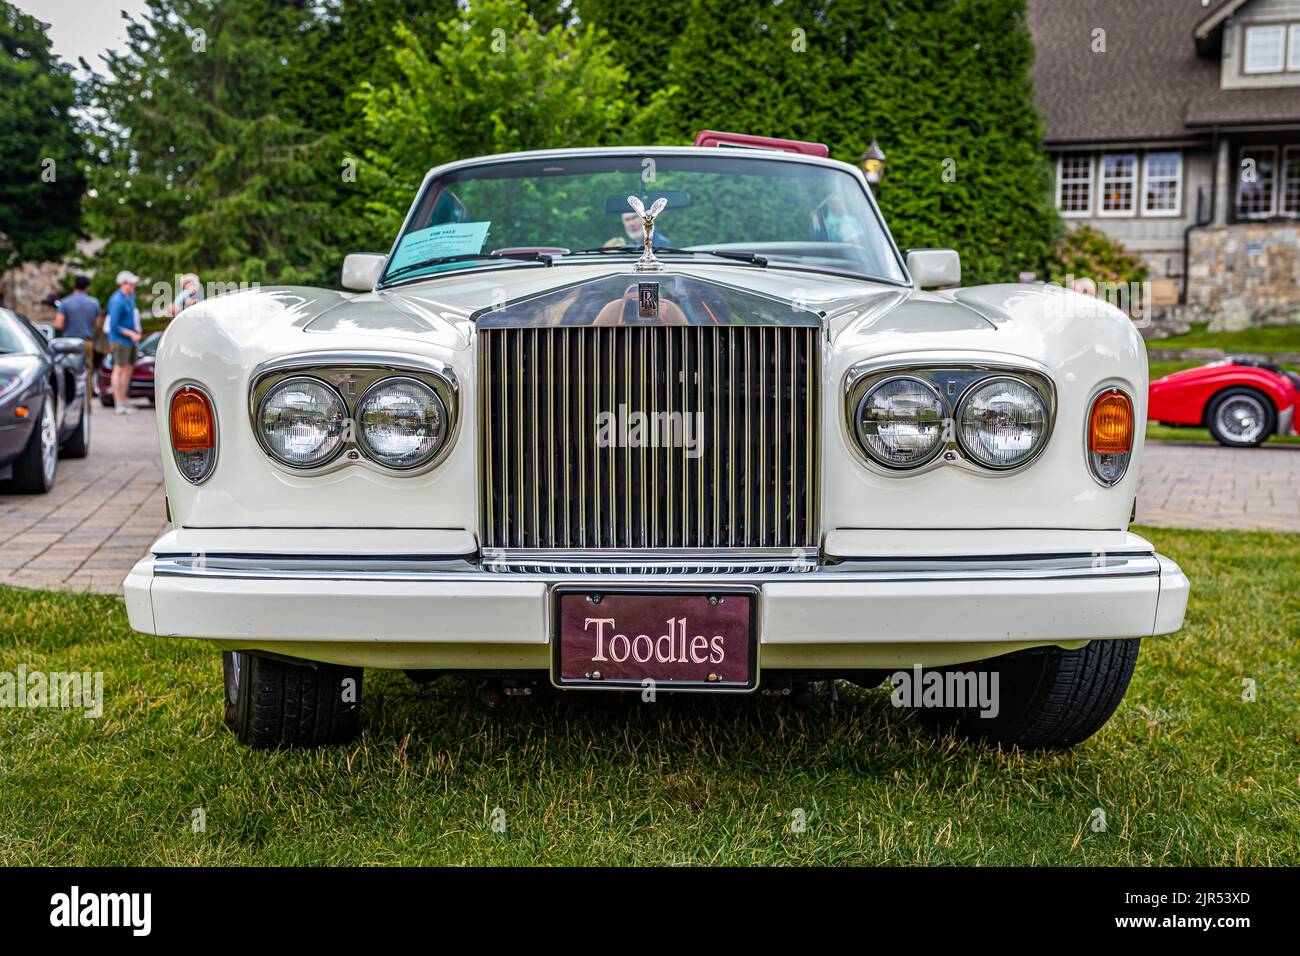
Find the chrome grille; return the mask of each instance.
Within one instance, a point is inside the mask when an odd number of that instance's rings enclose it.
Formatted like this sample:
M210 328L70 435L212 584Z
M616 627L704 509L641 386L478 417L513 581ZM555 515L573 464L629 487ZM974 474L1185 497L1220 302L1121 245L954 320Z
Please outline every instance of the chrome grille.
M511 550L816 548L820 330L809 326L685 326L494 328L479 329L480 432L483 548L494 552Z

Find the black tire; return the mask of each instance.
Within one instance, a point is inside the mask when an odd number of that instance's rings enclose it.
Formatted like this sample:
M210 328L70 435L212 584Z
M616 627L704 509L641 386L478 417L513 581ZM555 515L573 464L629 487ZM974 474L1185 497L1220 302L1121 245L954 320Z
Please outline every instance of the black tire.
M288 747L312 747L345 743L358 733L363 671L359 668L305 661L297 663L243 651L223 652L224 696L224 721L242 743L257 749ZM354 693L347 694L349 679Z
M46 472L42 439L45 414L55 414L55 452L57 458L57 411L53 391L47 388L42 401L40 414L35 423L26 445L12 467L12 489L21 493L45 494L53 487L57 471Z
M60 453L61 457L72 459L78 459L85 458L88 454L90 439L90 396L86 395L83 400L83 405L80 420L76 429L70 437L62 445Z
M965 738L1025 749L1063 749L1076 745L1094 734L1110 719L1126 692L1139 652L1139 639L1096 640L1077 650L1049 649L934 669L939 672L998 672L998 713L992 717L981 717L978 707L954 708L914 707L914 712L921 723L936 730L949 730Z
M1207 407L1206 424L1214 438L1222 445L1229 447L1258 447L1276 431L1277 411L1272 402L1266 395L1254 389L1245 387L1233 387L1216 394ZM1240 429L1235 433L1219 419L1226 406L1255 410L1254 418L1258 419L1244 435Z

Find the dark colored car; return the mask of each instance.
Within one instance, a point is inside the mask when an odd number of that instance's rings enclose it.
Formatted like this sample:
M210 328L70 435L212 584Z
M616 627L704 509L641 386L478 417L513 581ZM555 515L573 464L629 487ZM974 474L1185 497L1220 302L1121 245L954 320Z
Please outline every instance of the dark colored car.
M79 458L87 456L90 437L90 409L86 386L86 360L82 338L60 338L49 342L29 321L9 310L0 308L0 480L8 480L10 491L45 493L54 485L58 457Z
M162 336L162 332L154 332L143 338L137 349L137 355L128 391L128 398L149 398L151 405L155 399L154 382L154 365L157 348ZM97 374L97 387L102 405L112 408L115 402L111 389L111 377L112 361L111 356L106 356Z

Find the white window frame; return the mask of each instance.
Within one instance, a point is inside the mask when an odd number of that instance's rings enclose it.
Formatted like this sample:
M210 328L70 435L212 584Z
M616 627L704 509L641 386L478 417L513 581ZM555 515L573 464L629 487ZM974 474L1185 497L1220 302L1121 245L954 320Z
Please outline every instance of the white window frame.
M1265 23L1246 26L1243 32L1241 70L1242 74L1248 76L1269 75L1283 72L1287 66L1287 46L1288 32L1287 25L1283 23ZM1250 61L1251 44L1250 39L1253 34L1257 36L1263 32L1279 31L1281 35L1279 50L1279 59L1276 67L1271 66L1264 68L1252 68Z
M1148 151L1143 155L1141 177L1142 215L1148 217L1176 218L1182 216L1183 184L1184 176L1183 155L1180 149ZM1170 209L1153 209L1148 206L1148 185L1150 177L1150 159L1153 154L1165 154L1172 153L1176 158L1176 170L1173 177L1174 187L1174 207ZM1159 177L1165 180L1169 177Z
M1083 154L1076 152L1068 154L1064 153L1057 155L1056 170L1056 207L1062 218L1090 218L1096 202L1096 160L1092 154ZM1086 155L1087 163L1088 204L1085 210L1065 210L1062 205L1063 193L1063 162L1067 155L1072 156Z
M1139 205L1139 192L1141 188L1141 178L1139 158L1137 152L1108 152L1100 154L1097 164L1097 177L1098 184L1096 204L1097 216L1103 218L1131 218L1137 216ZM1123 209L1106 209L1106 185L1105 162L1108 157L1127 157L1131 159L1132 175L1131 179L1130 203L1128 207ZM1121 183L1130 180L1114 180Z
M1279 194L1280 178L1279 151L1277 145L1247 145L1239 148L1235 172L1236 176L1232 199L1234 216L1239 221L1260 221L1275 218L1279 207ZM1267 212L1243 215L1241 211L1239 199L1241 184L1241 165L1246 151L1272 154L1273 179L1269 210Z
M1287 210L1284 205L1286 193L1288 163L1294 164L1294 170L1292 174L1296 179L1300 181L1300 145L1284 146L1276 169L1275 192L1276 197L1275 208L1279 216L1290 218L1300 218L1300 208L1293 210Z
M1288 37L1287 43L1286 68L1287 72L1300 72L1300 23L1289 24L1287 33Z

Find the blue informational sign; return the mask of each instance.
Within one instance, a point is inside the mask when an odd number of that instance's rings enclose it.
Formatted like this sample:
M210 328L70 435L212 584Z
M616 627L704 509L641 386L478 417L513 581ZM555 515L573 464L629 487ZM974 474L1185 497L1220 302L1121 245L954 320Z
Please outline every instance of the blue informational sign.
M389 267L390 271L430 258L480 253L483 249L491 221L481 222L454 223L432 226L411 232L404 236L393 256Z

